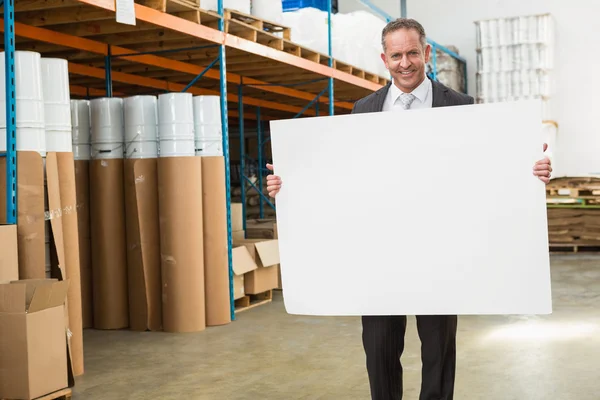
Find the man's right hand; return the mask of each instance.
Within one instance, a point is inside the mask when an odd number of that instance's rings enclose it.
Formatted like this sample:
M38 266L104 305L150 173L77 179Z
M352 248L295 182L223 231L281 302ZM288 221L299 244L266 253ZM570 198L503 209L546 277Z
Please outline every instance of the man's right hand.
M270 197L275 198L277 194L280 190L282 182L280 177L272 174L271 174L267 176L267 190L268 192ZM274 171L273 165L271 164L267 164L267 169L271 170L269 171Z

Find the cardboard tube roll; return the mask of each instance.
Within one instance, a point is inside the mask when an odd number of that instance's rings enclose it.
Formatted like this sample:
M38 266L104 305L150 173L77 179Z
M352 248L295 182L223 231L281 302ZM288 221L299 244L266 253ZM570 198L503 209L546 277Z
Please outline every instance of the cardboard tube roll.
M77 214L79 254L80 262L81 289L82 305L82 328L93 328L93 309L92 286L91 251L90 228L89 177L89 165L90 161L86 160L74 160L75 171Z
M205 330L205 310L204 269L202 206L202 182L201 159L197 157L169 157L158 159L159 210L163 313L163 329L168 332L192 332Z
M206 309L206 320L207 326L223 325L231 322L230 302L227 236L227 217L224 157L216 156L202 157L202 188L204 255Z
M63 238L67 276L70 281L67 298L69 318L69 326L71 333L71 352L74 376L84 375L83 335L82 318L82 307L81 286L78 225L77 209L76 186L73 153L63 152L57 154L61 205L62 211Z
M17 220L19 267L19 279L45 279L45 225L44 202L44 179L42 158L38 152L19 151L17 157Z
M128 293L125 239L126 233L124 207L123 159L102 159L91 161L90 170L90 213L91 229L94 314L94 328L99 329L118 329L127 328L129 324L128 309Z
M162 311L159 212L158 205L157 159L125 159L125 197L127 240L127 252L130 328L139 331L149 330L154 331L162 330Z

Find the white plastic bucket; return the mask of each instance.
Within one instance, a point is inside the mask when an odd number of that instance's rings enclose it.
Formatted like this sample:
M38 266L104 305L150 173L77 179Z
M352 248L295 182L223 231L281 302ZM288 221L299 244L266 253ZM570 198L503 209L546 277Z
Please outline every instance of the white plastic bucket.
M90 101L91 113L91 144L104 143L113 143L118 142L122 143L124 139L123 102L122 98L99 98Z
M223 156L221 126L219 125L201 125L195 127L196 147L196 156Z
M193 137L192 139L188 139L172 140L173 139L160 140L160 150L159 157L176 157L195 156L195 145Z
M68 66L67 60L54 58L41 58L42 81L45 109L45 125L47 130L71 130L70 97Z
M189 93L169 93L165 94L158 95L158 121L160 125L175 123L194 123L193 102L193 96Z
M158 158L158 143L155 139L155 141L138 141L126 143L125 148L125 158L132 159L154 158Z
M16 132L17 134L17 151L34 151L39 153L43 158L46 154L46 149L45 130L42 128L17 128ZM2 127L0 130L0 151L6 151L6 128Z
M91 158L95 160L96 159L121 159L124 157L124 153L123 142L116 142L112 143L95 143L91 145Z
M75 160L90 160L91 158L91 145L87 144L73 144L72 147L73 156Z
M71 106L72 143L74 145L85 144L89 145L91 141L90 132L91 127L90 124L90 102L87 100L71 100L70 104Z
M158 127L157 98L153 96L133 96L124 100L125 138L125 158L154 158L158 157Z
M145 96L140 95L123 99L124 117L124 126L156 126L158 123L157 108L157 98L154 96ZM126 136L126 140L133 140L133 139Z
M26 51L17 51L15 54L15 79L17 112L16 119L16 126L28 128L44 128L45 124L44 111L44 103L42 86L41 67L41 57L39 53ZM5 63L0 61L0 95L0 128L6 128L6 98L4 94L6 93L5 80ZM5 52L0 52L1 59L4 60Z
M221 119L220 96L196 96L193 98L194 116L195 126L207 124L221 125Z
M45 133L46 137L46 152L72 152L72 134L71 130L50 130L46 129Z

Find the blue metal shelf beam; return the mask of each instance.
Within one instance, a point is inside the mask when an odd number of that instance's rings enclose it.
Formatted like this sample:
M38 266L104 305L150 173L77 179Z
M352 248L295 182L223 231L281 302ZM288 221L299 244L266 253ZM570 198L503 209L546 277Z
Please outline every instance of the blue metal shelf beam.
M230 304L230 312L231 320L235 321L235 305L233 285L232 248L231 203L231 190L230 167L229 144L228 118L227 97L226 62L226 49L224 44L221 44L219 50L220 89L221 114L222 132L222 147L224 155L226 190L227 226L228 260L229 282ZM224 9L223 0L218 0L219 20L219 30L224 32Z
M6 219L7 224L16 224L17 220L17 176L16 127L16 93L15 70L15 39L14 16L14 0L9 0L4 3L4 35L5 65L6 112Z

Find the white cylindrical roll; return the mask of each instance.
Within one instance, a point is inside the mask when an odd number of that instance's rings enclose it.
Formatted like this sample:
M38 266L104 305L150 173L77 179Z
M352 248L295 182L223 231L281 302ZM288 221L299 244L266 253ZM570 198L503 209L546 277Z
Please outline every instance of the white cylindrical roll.
M123 108L123 100L119 98L102 98L90 100L91 114L91 159L122 159L124 155L123 147L124 143Z
M72 149L74 160L90 160L91 158L91 145L89 144L72 144Z
M187 156L195 156L195 151L193 97L188 93L169 93L160 95L159 94L158 101L159 139L160 157Z
M91 141L90 134L91 125L90 122L90 102L87 100L72 100L71 104L72 145L89 145Z
M26 51L15 51L15 77L16 99L16 126L27 128L45 128L44 103L42 84L41 61L41 57L39 53ZM4 94L0 98L0 128L6 128L6 98ZM6 93L5 80L3 77L0 81L0 94ZM0 61L0 76L5 77L5 63ZM5 52L0 52L0 56L3 61L5 56Z
M141 95L125 98L123 103L124 111L124 126L156 126L158 122L157 109L157 98L154 96L146 96ZM135 137L128 137L126 132L125 140L135 140Z
M71 130L70 94L68 68L68 64L67 60L55 58L41 58L42 83L45 109L45 124L46 130L54 130L58 131ZM49 149L47 151L56 151Z

